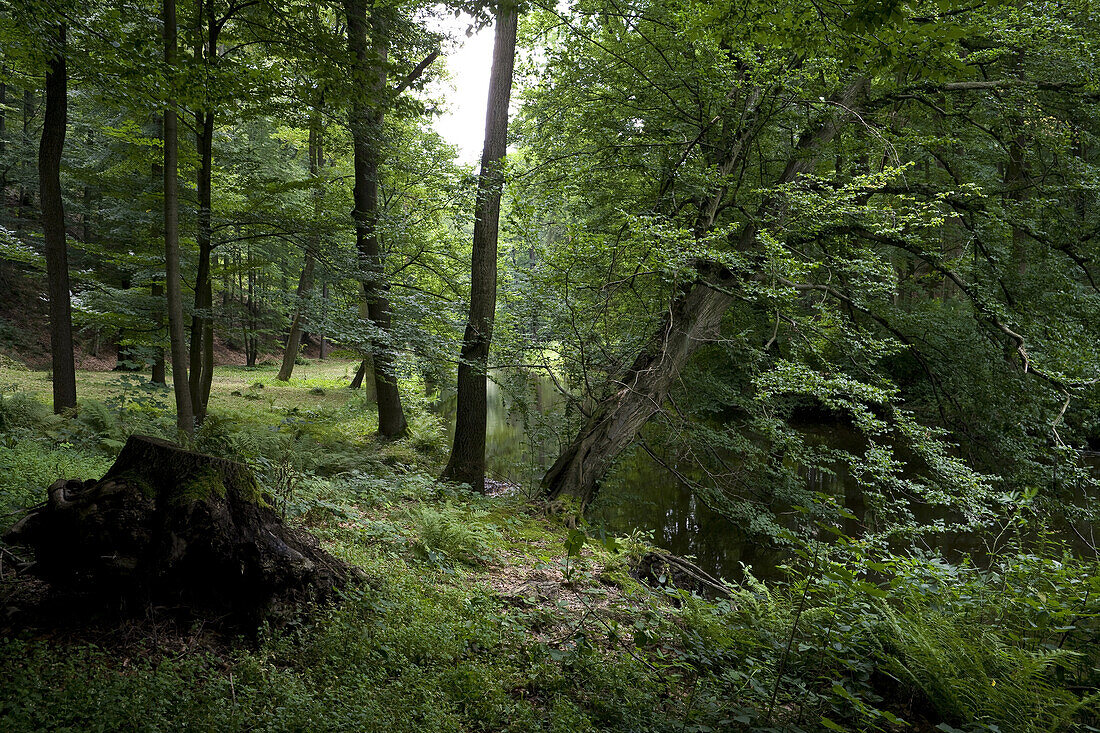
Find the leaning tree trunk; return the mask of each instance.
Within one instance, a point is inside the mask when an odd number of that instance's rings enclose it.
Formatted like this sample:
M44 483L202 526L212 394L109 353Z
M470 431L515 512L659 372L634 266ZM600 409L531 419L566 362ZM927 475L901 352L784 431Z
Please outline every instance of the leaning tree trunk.
M319 248L319 236L314 232L305 251L303 267L296 292L295 309L285 347L281 368L276 378L281 381L288 381L291 377L300 346L303 329L305 299L313 289L313 274L315 263L315 255ZM316 180L319 175L322 155L320 120L318 111L315 107L309 130L309 166L311 178ZM313 199L314 227L319 223L321 211L321 199L323 192L319 184L315 184L313 191Z
M190 435L194 430L194 418L187 374L187 349L185 341L179 242L178 161L178 119L174 94L170 94L165 108L163 120L164 228L166 271L165 286L177 423L180 432ZM175 71L177 51L177 29L175 0L163 0L164 61L170 74Z
M726 288L733 276L720 267L691 283L675 300L655 337L620 381L614 394L599 403L576 437L562 453L543 479L542 492L550 498L574 497L583 508L595 497L599 483L617 456L634 441L640 429L663 405L673 382L688 359L700 346L717 336L721 320L733 301Z
M60 179L60 167L67 125L67 72L65 55L66 27L60 23L57 37L58 47L49 60L46 82L46 103L38 159L43 230L45 243L49 300L53 397L53 412L58 413L76 408L76 391L65 218Z
M255 623L266 614L303 601L327 598L358 573L324 551L312 535L284 525L272 507L274 500L261 490L251 471L242 464L188 451L160 439L132 436L107 474L100 481L59 480L48 489L47 502L16 524L5 536L4 541L33 548L36 559L31 571L60 592L77 593L83 603L117 608L120 600L130 613L142 613L149 604L173 604L198 613L230 614L234 620Z
M301 344L303 330L302 325L304 318L303 302L308 295L313 286L314 257L310 249L305 254L305 259L296 292L296 305L285 347L281 367L276 379L283 381L288 381L292 375L293 369Z
M676 296L656 333L628 371L617 381L618 389L598 404L590 417L543 478L541 492L550 499L573 497L583 509L595 498L600 482L619 454L633 442L645 422L663 407L673 382L692 354L718 334L722 318L735 299L732 290L737 280L724 266L702 262L697 265L697 277ZM835 137L839 125L830 113L801 135L776 184L788 184L814 167L822 147ZM851 110L867 83L867 78L860 78L833 97L836 109ZM733 246L740 251L746 251L756 244L757 226L755 221L745 225ZM756 222L769 215L782 219L775 197L766 197L756 213ZM706 227L713 225L713 214L719 206L711 200L704 213Z
M372 345L372 351L379 420L378 432L385 437L401 437L407 432L407 422L403 411L391 346L386 339L390 333L392 315L386 292L384 265L378 234L378 191L380 171L379 138L383 124L387 83L386 67L388 50L384 11L377 17L372 16L370 26L373 48L368 48L366 5L363 0L345 0L349 49L352 59L352 78L360 92L353 100L350 117L354 163L353 216L355 224L357 249L364 274L362 285L370 319L381 335ZM371 92L371 99L365 98L365 92Z
M498 12L487 106L485 135L475 212L472 252L470 309L458 366L456 424L450 457L442 475L443 479L470 485L475 491L484 492L486 464L485 457L487 418L486 373L495 315L496 297L498 229L503 182L503 161L507 147L508 113L515 53L518 18L518 8L510 2L503 2Z

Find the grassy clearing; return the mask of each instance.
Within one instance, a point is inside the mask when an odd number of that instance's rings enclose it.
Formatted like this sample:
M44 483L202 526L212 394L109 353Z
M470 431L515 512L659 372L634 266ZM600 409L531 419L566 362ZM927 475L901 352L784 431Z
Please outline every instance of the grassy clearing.
M706 600L669 586L653 588L634 579L630 570L651 547L643 535L604 541L567 527L516 492L487 498L434 480L446 455L443 425L408 393L413 436L398 442L377 441L373 407L345 388L354 363L315 363L299 366L289 385L274 381L275 367L220 369L213 390L211 416L194 440L197 448L250 462L289 520L311 529L331 552L363 568L372 581L293 624L263 631L257 641L212 642L203 628L161 634L153 621L98 637L16 632L0 637L0 730L657 731L826 730L1056 731L1095 724L1096 648L1100 567L1071 557L1006 556L1002 566L988 571L950 567L932 557L874 563L850 549L819 559L817 572L767 587L750 577L721 600ZM49 384L42 373L4 371L0 421L0 500L6 513L35 502L53 478L100 476L131 431L172 436L170 396L113 373L81 373L82 410L76 419L55 418L45 405ZM9 572L0 583L0 609L14 585Z

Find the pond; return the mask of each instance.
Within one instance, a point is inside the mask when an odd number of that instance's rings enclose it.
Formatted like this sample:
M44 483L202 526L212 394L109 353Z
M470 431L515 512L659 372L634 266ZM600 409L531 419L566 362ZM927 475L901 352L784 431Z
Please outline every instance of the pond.
M688 486L639 449L620 462L588 512L587 519L595 527L619 536L638 531L652 535L653 543L677 555L694 558L701 568L718 577L740 579L746 564L758 578L775 577L787 556L746 535L734 522L709 508ZM489 477L533 490L565 441L572 436L555 432L566 403L549 380L531 379L524 388L504 390L491 380L488 385L487 466ZM808 488L842 498L849 509L862 516L864 501L859 487L842 464L826 471L809 465L796 468ZM854 431L844 426L808 424L798 427L809 441L861 454L865 441ZM974 535L945 532L934 538L934 546L951 559L967 554L980 558L985 548ZM453 434L455 399L453 394L440 400L438 408ZM1068 538L1077 549L1092 550L1078 539L1087 528L1080 528ZM851 521L842 529L851 536L859 533L859 521ZM933 510L917 509L918 519L933 520ZM512 392L527 392L523 398L513 397Z

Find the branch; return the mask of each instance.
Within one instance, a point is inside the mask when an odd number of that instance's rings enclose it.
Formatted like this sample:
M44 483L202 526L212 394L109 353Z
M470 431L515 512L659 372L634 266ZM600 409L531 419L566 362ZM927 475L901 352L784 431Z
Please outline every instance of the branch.
M404 92L410 85L416 82L433 62L437 59L440 54L440 49L435 49L416 66L402 81L394 91L394 97L398 96Z

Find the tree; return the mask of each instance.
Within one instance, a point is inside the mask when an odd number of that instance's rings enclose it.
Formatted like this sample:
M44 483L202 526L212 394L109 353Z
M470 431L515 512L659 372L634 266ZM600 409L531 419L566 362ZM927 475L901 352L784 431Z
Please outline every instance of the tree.
M67 125L67 105L66 25L60 22L56 27L55 48L48 61L45 112L39 152L39 173L43 231L45 240L47 274L50 308L50 331L54 413L59 413L76 408L75 364L73 350L66 224L60 176L60 168Z
M380 435L391 438L403 436L408 429L402 406L390 336L392 328L392 314L380 237L379 189L381 178L383 125L386 113L395 99L421 77L438 56L438 50L433 50L403 78L395 89L389 86L389 49L396 19L392 9L374 6L368 22L366 3L362 0L345 0L344 7L347 23L347 38L351 61L352 96L349 108L349 127L352 135L354 164L353 219L355 224L356 246L360 261L362 291L370 320L377 334L372 338L371 358L376 386Z
M296 292L294 312L284 350L283 359L277 379L285 382L290 379L300 346L304 316L305 300L313 289L315 263L320 244L320 237L313 233L305 251L303 265ZM316 181L313 193L313 212L315 220L320 220L323 191L318 179L323 161L322 128L319 105L316 105L311 116L309 126L308 150L310 177Z
M458 368L456 425L450 458L443 472L444 479L468 484L477 491L485 491L486 387L488 359L496 308L498 231L504 173L504 158L507 151L508 114L511 91L519 11L515 4L505 0L498 11L487 105L485 136L476 202L471 265L470 307Z
M620 454L644 438L643 428L655 414L678 440L711 429L685 416L691 386L715 377L699 371L723 357L735 365L725 389L740 392L731 406L759 417L749 428L767 436L792 395L850 416L875 440L915 446L936 466L934 440L923 440L903 402L920 395L920 418L973 435L977 427L961 405L988 412L990 426L1009 422L992 414L992 392L1005 395L996 408L1008 414L1022 394L1043 415L1013 441L983 433L967 447L999 472L1029 444L1035 461L1057 460L1045 446L1066 399L1082 396L1095 366L1083 305L1092 298L1093 230L1039 211L1032 197L976 195L968 186L1000 191L1020 179L1022 144L1003 130L1004 109L1026 110L1024 128L1045 141L1027 145L1031 168L1068 181L1089 173L1061 163L1072 122L1065 111L1089 100L1087 74L1073 59L1091 46L1076 7L1057 20L1040 8L843 7L832 17L795 4L743 7L744 18L716 22L695 3L672 1L549 13L546 79L531 96L524 131L534 157L529 167L558 199L542 198L570 237L550 253L567 294L560 333L575 329L577 367L566 361L586 415L543 482L544 492L588 502ZM1076 359L1044 337L1048 327L1039 313L1077 323ZM1040 37L1053 21L1067 50L1055 63ZM1074 293L1056 317L1039 292ZM1009 344L1011 359L989 363L989 343ZM946 462L939 462L930 479L952 484ZM1003 50L996 63L980 60L977 47ZM1033 44L1039 55L1020 66L1018 49ZM924 374L917 389L899 363ZM895 267L906 265L916 276L894 279ZM1033 172L1026 180L1036 195L1043 179ZM918 69L902 61L918 54L926 61ZM925 293L925 280L938 281L938 290Z
M195 423L187 372L188 359L184 331L184 315L182 297L182 281L180 269L178 175L178 143L177 139L178 117L174 93L177 47L177 25L175 0L163 0L163 26L164 60L170 90L163 111L164 183L164 196L165 285L171 354L173 383L176 402L177 425L180 432L189 435L194 431Z

